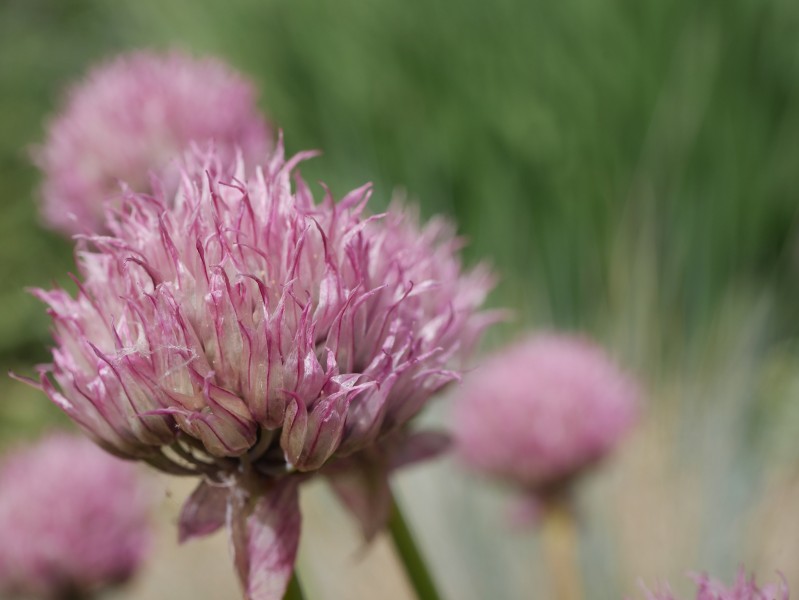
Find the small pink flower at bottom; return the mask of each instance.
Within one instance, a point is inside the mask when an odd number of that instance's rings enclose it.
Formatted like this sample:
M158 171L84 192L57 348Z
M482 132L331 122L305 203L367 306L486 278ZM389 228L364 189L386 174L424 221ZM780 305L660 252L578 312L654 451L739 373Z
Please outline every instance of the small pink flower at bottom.
M745 570L741 567L738 572L736 579L732 586L728 587L704 574L694 574L690 576L697 584L696 600L789 600L789 590L785 579L780 575L781 580L777 583L770 584L760 587L756 585L754 576L747 578ZM654 592L643 587L646 600L677 600L667 584Z
M543 334L531 337L494 355L467 377L455 400L454 419L457 452L466 464L476 470L502 478L536 495L544 495L561 489L578 474L604 457L619 441L636 418L638 391L635 383L616 366L601 348L586 339L570 335Z
M14 450L0 461L0 594L17 594L44 599L74 597L83 598L100 589L127 581L136 573L148 553L151 537L149 514L152 502L150 492L135 465L109 455L87 439L66 434L52 434L33 445Z

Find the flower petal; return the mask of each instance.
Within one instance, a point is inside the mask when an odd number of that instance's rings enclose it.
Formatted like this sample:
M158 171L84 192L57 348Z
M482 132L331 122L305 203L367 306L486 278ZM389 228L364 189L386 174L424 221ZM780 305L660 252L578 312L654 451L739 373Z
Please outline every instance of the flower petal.
M390 515L391 497L388 482L387 471L381 468L375 463L353 460L351 468L331 470L327 475L332 488L342 503L358 521L363 535L367 542L371 542L379 531L384 528Z
M219 485L213 485L206 481L202 481L192 493L183 506L180 514L178 527L179 535L179 542L183 543L191 539L211 534L225 525L229 488Z
M288 478L278 483L257 497L250 496L244 489L233 489L228 503L228 522L235 565L247 600L282 600L293 572L299 543L301 519L298 497L298 480Z
M439 431L422 431L408 434L399 442L391 457L390 469L396 469L434 458L445 452L450 448L452 440L447 433Z

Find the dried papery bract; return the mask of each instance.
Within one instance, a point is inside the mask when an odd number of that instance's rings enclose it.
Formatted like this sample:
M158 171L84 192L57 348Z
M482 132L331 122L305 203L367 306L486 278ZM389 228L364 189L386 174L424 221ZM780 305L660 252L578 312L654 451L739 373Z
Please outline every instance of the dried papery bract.
M787 583L781 574L779 582L768 584L762 587L756 584L754 575L748 578L742 566L738 572L734 583L729 587L703 573L690 575L697 585L696 600L789 600L789 591ZM646 600L678 600L666 583L654 591L642 586Z
M61 290L36 292L50 306L56 343L52 367L41 374L41 385L50 397L103 446L119 454L139 458L169 472L201 475L204 479L185 506L179 529L183 539L208 533L228 522L237 568L250 598L280 598L292 571L299 535L297 485L318 470L330 478L347 505L357 513L368 536L381 526L387 512L387 475L392 469L441 450L441 436L408 433L406 425L438 390L458 377L455 369L493 316L477 311L492 283L485 268L463 273L456 253L461 244L446 221L434 220L420 228L413 212L395 204L383 215L365 216L369 186L354 190L336 203L329 194L318 204L298 174L291 183L292 171L303 154L285 162L281 146L264 168L248 172L241 163L232 177L220 157L190 155L176 199L129 194L119 216L109 215L109 237L91 237L79 252L80 287L76 298Z
M47 128L45 141L33 154L45 178L40 191L43 218L47 225L67 234L103 231L103 208L107 201L119 203L122 182L139 192L150 192L152 174L159 173L158 184L167 186L174 193L178 176L177 156L192 143L203 145L213 143L219 152L232 159L239 150L247 164L260 164L273 145L273 134L256 107L256 90L251 82L219 60L211 58L198 58L176 51L164 54L140 51L120 56L96 67L81 81L71 88L60 111Z
M52 434L33 445L16 449L0 460L0 594L18 594L27 598L57 599L69 597L88 598L98 590L125 582L138 571L151 545L149 513L153 503L152 491L135 464L112 457L85 438L66 434Z

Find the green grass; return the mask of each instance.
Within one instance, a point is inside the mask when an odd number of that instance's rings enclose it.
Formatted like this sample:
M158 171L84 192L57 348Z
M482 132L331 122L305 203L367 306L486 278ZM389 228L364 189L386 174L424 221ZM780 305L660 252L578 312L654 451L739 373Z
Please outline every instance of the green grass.
M3 6L2 128L3 185L11 216L5 220L2 253L5 279L17 284L33 284L64 270L64 245L36 230L30 198L35 177L22 150L41 136L41 123L64 85L97 58L124 47L175 46L221 54L255 78L263 91L263 106L286 133L288 149L321 148L327 154L305 168L311 177L327 180L338 193L369 179L378 184L377 205L399 186L421 202L426 213L449 212L472 242L469 258L490 257L504 276L497 303L514 305L526 322L554 321L567 326L589 326L608 285L608 246L644 219L656 223L651 233L663 259L657 266L664 304L682 315L691 327L711 314L731 283L743 279L793 292L799 145L799 57L792 36L799 26L799 7L790 1L662 2L645 5L628 1L525 2L305 0L260 2L236 0L223 4L185 0L106 3L83 0L79 2L10 2ZM38 335L42 332L12 285L8 300ZM21 335L10 323L2 345L10 349ZM799 322L788 304L783 316L792 333ZM542 298L553 312L542 316L535 309Z

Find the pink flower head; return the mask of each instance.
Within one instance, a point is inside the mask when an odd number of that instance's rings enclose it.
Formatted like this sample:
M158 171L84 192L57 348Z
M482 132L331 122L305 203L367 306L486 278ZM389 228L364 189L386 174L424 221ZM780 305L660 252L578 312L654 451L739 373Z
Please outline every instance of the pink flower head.
M789 600L789 590L785 579L780 575L781 582L767 585L761 588L756 585L754 576L747 578L745 571L742 566L738 571L735 583L729 588L705 574L692 575L692 579L697 583L697 589L696 600ZM654 592L643 587L647 600L677 600L667 585Z
M602 349L585 339L573 336L545 334L532 337L496 354L466 378L455 404L455 431L459 456L471 467L506 479L536 493L552 491L571 480L578 472L602 458L618 441L635 420L638 393L635 385L606 355Z
M279 598L291 573L299 534L296 483L323 466L348 505L355 510L365 506L357 491L369 490L379 496L387 469L430 454L437 438L405 436L405 426L437 390L457 377L456 366L490 319L477 311L491 283L484 268L463 274L457 256L458 243L449 224L437 219L420 228L413 213L395 205L386 214L368 217L362 213L371 190L365 185L335 203L329 194L318 204L298 174L292 192L291 173L302 154L285 163L281 146L265 167L248 174L240 163L234 178L208 174L225 172L213 158L189 157L181 190L173 204L161 196L127 195L121 217L109 213L110 237L93 236L78 253L81 281L76 298L59 289L37 293L50 306L56 342L52 365L41 374L44 391L102 445L122 455L140 458L168 472L204 475L205 480L185 506L181 528L183 539L209 532L223 524L228 509L237 566L250 598Z
M102 587L123 582L136 573L147 553L151 535L148 519L151 497L134 464L124 462L102 451L86 438L53 433L33 446L16 450L0 461L0 592L47 598L65 598L70 592L79 596Z
M106 200L119 198L121 180L137 191L149 191L151 173L162 171L161 183L174 189L179 167L173 159L193 142L200 144L213 143L221 155L232 158L240 150L247 163L260 163L271 146L271 132L257 110L255 89L249 81L219 60L208 58L199 59L177 52L162 55L148 52L135 52L99 65L81 82L71 89L61 113L49 124L46 142L36 153L36 161L45 173L41 194L43 216L49 226L69 234L101 231L103 222L103 206Z

